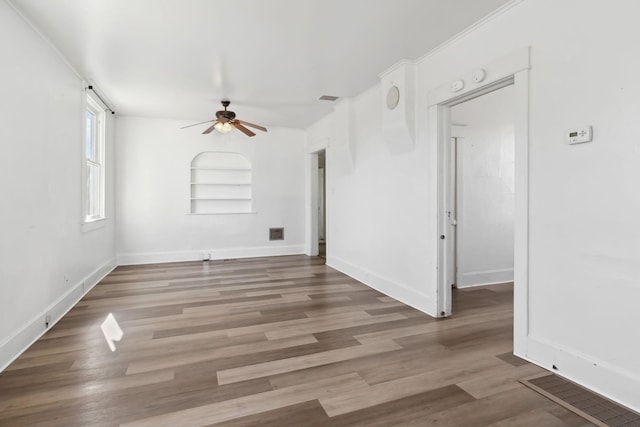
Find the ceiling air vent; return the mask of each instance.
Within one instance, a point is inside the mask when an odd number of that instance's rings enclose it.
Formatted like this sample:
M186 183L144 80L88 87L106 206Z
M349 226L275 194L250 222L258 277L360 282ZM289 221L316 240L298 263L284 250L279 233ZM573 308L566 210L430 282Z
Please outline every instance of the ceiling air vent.
M335 101L340 98L337 96L324 95L319 98L320 100L331 101Z

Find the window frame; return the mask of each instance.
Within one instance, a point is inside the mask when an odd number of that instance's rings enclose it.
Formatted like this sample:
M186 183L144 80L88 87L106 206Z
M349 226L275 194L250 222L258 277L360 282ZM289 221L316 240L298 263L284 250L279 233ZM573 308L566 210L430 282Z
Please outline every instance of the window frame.
M82 117L83 134L82 145L82 217L83 231L89 231L106 219L105 162L106 128L106 113L99 103L86 93ZM97 195L93 194L89 185L90 171L91 168L96 168L98 181L97 188ZM93 142L95 155L94 159L87 158L87 143L89 136ZM91 127L91 135L88 134L87 123L87 113L93 114L95 118L95 125ZM98 206L97 212L91 213L90 206L93 197Z

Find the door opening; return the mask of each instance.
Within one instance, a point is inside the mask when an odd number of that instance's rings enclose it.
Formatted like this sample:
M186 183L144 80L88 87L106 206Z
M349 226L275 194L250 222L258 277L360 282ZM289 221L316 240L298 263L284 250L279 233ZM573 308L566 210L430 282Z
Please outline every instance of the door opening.
M309 185L308 190L308 213L306 225L308 241L306 254L310 256L320 256L326 259L327 249L327 207L326 192L327 180L326 167L327 163L326 158L326 149L322 148L310 152L308 158L308 181Z
M448 205L447 219L451 229L447 247L450 261L447 276L453 287L460 288L504 284L505 291L510 293L514 277L515 170L515 132L514 111L515 100L513 84L450 107L451 135L449 144ZM453 298L453 310L457 309Z
M326 258L326 155L325 150L318 151L318 193L317 191L318 200L318 253L320 257Z
M449 175L450 163L448 145L451 139L451 107L513 84L514 96L514 186L515 190L514 211L514 264L513 271L514 281L513 292L514 314L513 336L514 340L514 354L526 357L529 333L529 121L529 75L530 59L529 48L523 48L485 66L486 78L475 81L471 74L463 79L475 82L456 92L451 92L451 84L447 83L435 88L428 93L429 117L431 138L437 142L435 155L437 187L437 231L434 235L437 249L437 283L435 295L435 314L441 317L448 316L452 314L452 289L447 276L452 258L449 246L455 242L450 238L452 226L447 216L450 206L450 190Z
M463 95L446 100L430 109L432 117L437 124L439 193L438 200L439 209L438 296L438 312L440 316L452 315L452 285L458 287L503 282L523 277L522 284L526 287L528 223L527 187L528 175L526 124L526 71L500 80ZM502 89L510 87L511 101L507 108L512 114L509 124L512 143L510 150L504 149L492 160L477 156L481 161L475 178L470 178L471 184L482 184L492 180L498 182L508 174L512 179L511 183L500 185L514 189L510 196L513 218L510 256L514 266L504 265L495 268L473 269L476 261L487 255L491 258L492 248L482 251L481 256L468 263L469 257L463 254L464 246L459 243L468 241L471 235L464 235L471 223L465 221L464 177L461 173L464 169L466 145L472 144L467 134L473 130L463 122L456 112L470 101L494 98ZM504 234L504 227L484 227L476 225L472 228L489 239L500 233ZM476 108L487 123L493 116L493 107ZM471 195L481 202L491 201L491 196L480 196L472 190ZM522 301L526 299L526 294L514 289L515 300ZM516 199L515 190L519 181L522 194ZM508 160L511 169L502 164ZM492 213L490 208L485 207L486 213ZM520 265L520 276L518 276L518 265Z

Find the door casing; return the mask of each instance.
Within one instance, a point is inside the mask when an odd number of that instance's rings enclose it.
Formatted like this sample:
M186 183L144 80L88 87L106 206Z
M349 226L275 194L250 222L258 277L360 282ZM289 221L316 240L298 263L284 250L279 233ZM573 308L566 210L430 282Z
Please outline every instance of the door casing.
M428 93L429 105L429 123L435 124L431 129L431 139L437 141L438 186L437 245L437 314L440 318L452 315L450 276L452 270L449 265L454 262L455 254L452 249L455 245L448 216L451 196L450 161L451 118L450 110L453 106L509 85L514 85L515 99L514 111L515 123L515 180L514 271L514 353L524 357L527 353L527 338L529 334L529 312L528 307L529 295L529 160L529 48L524 48L485 67L487 74L496 76L458 93L451 92L449 83Z

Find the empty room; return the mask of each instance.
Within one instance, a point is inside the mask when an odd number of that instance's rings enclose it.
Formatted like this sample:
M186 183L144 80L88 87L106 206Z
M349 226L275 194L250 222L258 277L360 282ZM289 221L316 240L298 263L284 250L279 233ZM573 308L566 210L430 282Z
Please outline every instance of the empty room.
M548 426L553 427L640 426L640 344L636 330L640 292L640 210L640 128L639 2L635 0L236 0L0 0L0 426Z

